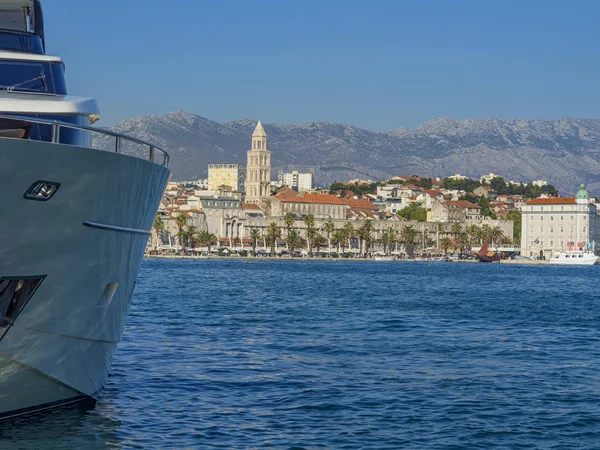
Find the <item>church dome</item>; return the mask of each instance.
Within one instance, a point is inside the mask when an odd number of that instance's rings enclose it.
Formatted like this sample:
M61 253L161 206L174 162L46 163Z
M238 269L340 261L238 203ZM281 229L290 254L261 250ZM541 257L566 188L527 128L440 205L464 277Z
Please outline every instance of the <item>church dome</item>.
M588 200L589 198L589 196L585 186L585 184L581 184L580 187L580 188L576 195L576 199L583 200Z

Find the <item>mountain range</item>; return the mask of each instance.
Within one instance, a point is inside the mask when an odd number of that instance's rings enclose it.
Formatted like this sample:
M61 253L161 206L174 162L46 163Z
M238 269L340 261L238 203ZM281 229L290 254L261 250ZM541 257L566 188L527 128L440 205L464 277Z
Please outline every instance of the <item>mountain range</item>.
M377 132L342 123L314 122L291 125L277 124L263 124L268 136L268 147L272 154L272 177L276 178L278 170L313 171L317 185L327 185L334 181L345 181L358 178L380 180L399 175L412 175L444 177L457 173L475 178L490 172L503 175L506 180L527 181L545 178L565 195L572 195L581 183L586 183L591 191L600 192L600 119L565 118L556 120L520 120L476 119L458 120L442 117L431 120L412 130L402 128ZM172 180L206 179L208 163L246 164L246 152L250 146L251 136L257 121L246 119L220 123L184 111L174 111L164 115L137 117L119 122L110 129L157 144L171 154ZM94 140L94 146L101 148L114 146L105 136ZM138 153L134 147L125 145L126 151Z

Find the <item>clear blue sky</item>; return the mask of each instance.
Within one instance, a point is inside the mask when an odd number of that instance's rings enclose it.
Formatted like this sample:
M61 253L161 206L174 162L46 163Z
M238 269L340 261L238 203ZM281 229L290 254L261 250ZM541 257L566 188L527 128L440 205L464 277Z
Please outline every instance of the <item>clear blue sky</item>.
M98 98L106 126L133 116L165 113L179 108L217 121L254 118L267 122L292 123L322 120L350 123L374 130L416 126L437 116L448 116L459 119L488 117L521 118L600 117L600 1L416 0L367 1L338 0L241 0L237 1L163 0L44 0L48 51L65 57L70 93Z

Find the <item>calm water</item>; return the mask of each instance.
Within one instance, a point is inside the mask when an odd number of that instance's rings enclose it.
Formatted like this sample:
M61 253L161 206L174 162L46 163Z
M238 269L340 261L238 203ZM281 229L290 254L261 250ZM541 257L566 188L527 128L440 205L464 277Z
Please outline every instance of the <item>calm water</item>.
M42 418L0 426L0 448L349 448L600 448L600 315L598 289L599 267L570 268L438 263L146 260L143 267L123 343L119 346L105 395L92 412L65 411Z

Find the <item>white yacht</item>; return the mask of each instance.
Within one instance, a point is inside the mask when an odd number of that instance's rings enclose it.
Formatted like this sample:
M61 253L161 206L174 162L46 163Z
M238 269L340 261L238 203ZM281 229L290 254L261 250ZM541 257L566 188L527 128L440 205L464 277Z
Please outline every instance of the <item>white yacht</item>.
M553 255L550 260L550 264L567 265L595 265L600 264L600 257L595 254L593 250L589 250L583 251L574 251L558 252Z
M94 402L104 385L116 346L122 335L127 313L146 244L160 200L169 177L168 154L153 145L129 137L90 127L100 117L95 100L68 96L62 58L46 55L42 10L39 0L0 0L0 234L2 241L0 248L0 419L84 401ZM109 135L114 142L111 152L92 148L91 141L94 134ZM120 150L125 143L146 149L146 159L125 155Z

